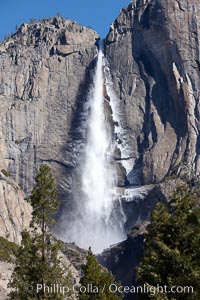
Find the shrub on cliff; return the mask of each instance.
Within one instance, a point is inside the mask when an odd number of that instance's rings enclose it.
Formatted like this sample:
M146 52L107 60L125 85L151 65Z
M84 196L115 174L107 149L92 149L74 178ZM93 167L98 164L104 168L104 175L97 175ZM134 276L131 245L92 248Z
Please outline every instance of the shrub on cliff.
M200 279L200 211L199 207L200 201L198 187L196 191L189 192L180 187L168 205L169 206L159 203L152 215L151 222L148 228L148 233L146 236L144 256L142 261L137 270L138 280L139 285L145 284L150 288L158 286L167 288L168 292L160 290L156 292L153 298L158 300L171 299L190 300L194 299L196 300L200 299L200 289L199 285ZM141 295L141 299L149 299L153 296L150 294ZM181 287L186 290L181 292ZM180 291L175 291L177 287ZM170 292L172 288L174 292ZM194 293L191 292L193 288ZM192 287L189 289L186 287Z
M14 243L9 241L3 237L0 237L0 260L10 262L10 263L14 262L16 256L18 251L18 246Z

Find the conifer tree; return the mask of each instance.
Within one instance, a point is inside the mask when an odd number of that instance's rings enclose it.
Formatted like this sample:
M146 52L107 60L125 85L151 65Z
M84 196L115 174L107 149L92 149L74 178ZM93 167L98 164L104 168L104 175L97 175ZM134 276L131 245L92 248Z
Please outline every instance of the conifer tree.
M189 294L188 292L184 293L166 293L161 290L157 292L153 299L162 300L169 299L192 300L196 300L200 299L200 290L199 286L200 278L200 213L199 209L200 199L194 192L187 192L184 188L179 188L167 207L165 204L159 203L152 215L151 222L148 228L148 233L146 237L144 256L142 261L137 270L138 278L138 283L141 285L145 284L150 287L155 287L159 285L163 287L167 285L167 289L171 289L173 287L192 287L194 292L193 294L191 289ZM147 294L141 295L141 299L151 299L153 295Z
M49 165L41 165L39 172L36 178L36 184L30 196L29 200L33 208L32 215L32 220L30 225L31 229L30 233L26 231L22 233L22 240L16 260L16 265L9 285L13 290L9 295L9 299L25 300L38 299L46 299L59 300L64 298L63 294L56 291L50 292L48 288L57 284L61 286L69 286L71 282L69 271L62 267L60 258L59 257L59 251L61 248L62 244L53 237L49 229L49 226L55 223L53 216L59 206L59 202L57 196L56 186Z
M81 286L86 287L89 285L98 288L98 292L91 292L90 290L85 292L80 292L79 295L79 299L82 300L119 300L123 298L123 294L115 294L109 291L109 286L112 284L120 285L116 282L114 277L111 272L108 271L99 265L94 254L92 253L91 248L89 248L86 265L83 268L83 276L80 281Z

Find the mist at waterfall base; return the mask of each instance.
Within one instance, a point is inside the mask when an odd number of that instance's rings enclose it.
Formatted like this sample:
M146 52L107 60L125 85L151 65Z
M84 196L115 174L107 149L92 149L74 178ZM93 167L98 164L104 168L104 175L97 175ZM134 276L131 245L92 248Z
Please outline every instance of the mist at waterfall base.
M74 196L75 208L73 211L73 217L69 222L66 222L66 232L60 236L66 241L75 242L79 247L87 249L91 246L93 253L99 253L104 249L123 240L125 236L123 229L123 213L119 217L119 210L115 209L117 204L119 207L119 200L116 195L115 189L117 176L113 159L113 152L116 146L113 138L114 134L110 124L106 117L106 105L104 95L104 58L102 51L100 49L98 53L97 63L93 78L93 82L89 92L88 98L89 112L87 122L86 137L86 142L83 161L81 167L81 184L79 197Z

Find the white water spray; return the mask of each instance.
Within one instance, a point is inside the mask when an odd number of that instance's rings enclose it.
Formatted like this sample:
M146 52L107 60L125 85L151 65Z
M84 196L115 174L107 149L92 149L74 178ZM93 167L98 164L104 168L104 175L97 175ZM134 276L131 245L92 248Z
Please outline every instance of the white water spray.
M79 196L74 196L75 206L71 214L71 219L67 225L64 237L60 236L68 241L73 241L81 247L87 249L91 246L92 250L96 253L100 252L111 245L121 241L125 238L123 230L124 216L119 216L115 206L120 204L115 194L116 174L115 165L113 159L113 153L115 146L113 139L113 133L110 125L107 119L109 103L105 104L104 90L105 92L104 71L104 57L102 51L99 50L95 72L92 86L91 86L88 98L89 111L87 123L87 136L83 162L82 164L81 187L77 187L76 190L80 190Z
M108 124L106 124L104 108L104 97L103 92L104 88L103 71L103 55L101 49L99 52L97 65L94 80L94 85L91 92L90 99L90 116L88 122L88 132L86 149L85 154L85 163L83 167L82 186L86 199L85 204L90 218L100 219L99 221L103 221L101 218L104 217L104 221L108 221L112 207L112 193L114 185L115 174L111 168L111 160L112 144L111 133Z
M103 54L101 50L99 50L97 65L95 73L93 86L90 92L90 115L88 121L88 126L87 143L85 151L85 162L83 166L82 184L84 204L84 233L82 232L85 247L91 246L93 250L97 252L123 239L121 228L120 230L116 220L116 224L113 224L112 215L114 204L114 190L116 174L112 158L114 147L112 136L112 132L109 124L106 119L104 99L104 87L103 64Z

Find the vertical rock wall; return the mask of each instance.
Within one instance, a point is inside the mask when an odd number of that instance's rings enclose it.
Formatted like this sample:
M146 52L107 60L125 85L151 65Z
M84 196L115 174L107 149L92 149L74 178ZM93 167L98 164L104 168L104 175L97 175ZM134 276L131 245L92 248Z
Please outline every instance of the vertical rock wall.
M105 53L110 65L115 92L118 96L121 107L125 112L125 126L132 140L132 155L135 159L132 172L136 174L142 184L153 182L158 182L173 169L186 163L188 170L199 171L199 106L200 66L199 45L200 23L200 3L196 0L187 0L181 1L175 0L134 0L128 7L122 10L120 16L113 22L105 42Z
M5 176L1 171L0 174L0 235L8 240L17 244L20 244L21 238L21 232L27 228L28 230L31 219L31 215L32 209L30 204L25 201L25 195L18 185L9 176Z
M82 137L81 132L77 131L78 126L77 121L82 122L78 118L79 111L85 100L90 79L90 73L97 51L96 43L98 36L93 30L80 26L75 22L58 17L44 20L40 22L27 25L23 24L11 38L0 44L0 169L6 169L20 185L25 192L29 193L33 186L33 182L40 164L45 162L50 163L53 169L53 174L57 181L60 197L64 197L66 192L70 192L72 179L70 173L76 163Z

